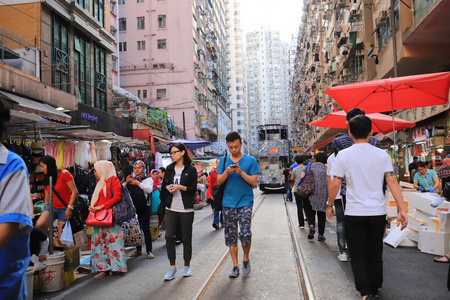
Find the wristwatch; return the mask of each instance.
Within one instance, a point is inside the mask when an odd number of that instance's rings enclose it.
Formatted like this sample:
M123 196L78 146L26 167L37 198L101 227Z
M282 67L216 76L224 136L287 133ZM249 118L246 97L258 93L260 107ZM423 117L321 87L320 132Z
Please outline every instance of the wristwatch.
M74 207L72 206L74 205L68 205L68 209L69 207L72 211Z
M327 207L334 207L334 204L332 205L327 204Z

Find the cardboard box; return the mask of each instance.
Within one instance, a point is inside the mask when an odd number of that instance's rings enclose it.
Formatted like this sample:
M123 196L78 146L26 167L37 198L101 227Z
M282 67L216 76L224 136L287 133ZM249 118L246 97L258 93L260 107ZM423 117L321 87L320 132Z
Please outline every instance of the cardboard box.
M399 245L406 236L408 234L408 230L406 228L403 230L400 229L400 227L395 227L391 229L391 230L384 240L383 239L384 243L385 243L395 248Z
M437 208L435 208L430 205L438 196L437 194L433 193L425 193L414 192L410 193L409 201L409 205L412 206L417 209L432 216L436 216L437 214Z
M441 212L439 215L439 232L450 232L450 212Z
M407 237L405 237L400 243L398 246L401 247L408 247L413 248L417 247L417 242Z
M437 232L439 232L439 217L429 217L429 220L427 228L428 231Z
M74 244L80 246L81 246L85 245L87 240L86 236L86 232L83 230L82 230L78 232L74 234L73 233Z
M415 242L416 242L416 247L419 240L419 232L409 228L407 228L408 230L408 235L405 237L407 238Z
M418 231L420 226L426 226L429 224L425 221L417 219L409 214L407 214L408 219L408 223L407 227L413 230Z
M413 184L408 182L402 181L400 181L399 184L399 186L403 189L401 190L406 189L414 189L415 191Z
M437 232L433 232L426 230L420 230L419 233L419 238L420 248L421 252L437 255L442 255L447 254L449 249L450 233Z
M78 245L74 245L69 247L69 249L65 250L64 251L65 255L64 270L66 271L73 270L79 266L80 264L80 248Z

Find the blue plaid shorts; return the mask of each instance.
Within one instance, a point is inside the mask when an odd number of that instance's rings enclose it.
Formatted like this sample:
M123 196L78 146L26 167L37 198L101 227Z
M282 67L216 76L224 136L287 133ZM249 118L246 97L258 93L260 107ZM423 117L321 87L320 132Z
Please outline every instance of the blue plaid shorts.
M252 206L244 206L246 207L236 208L223 207L222 211L225 230L224 229L225 239L225 246L237 246L237 241L238 235L243 245L249 245L251 242L252 233L251 232L251 228ZM239 235L238 232L238 221L239 223Z

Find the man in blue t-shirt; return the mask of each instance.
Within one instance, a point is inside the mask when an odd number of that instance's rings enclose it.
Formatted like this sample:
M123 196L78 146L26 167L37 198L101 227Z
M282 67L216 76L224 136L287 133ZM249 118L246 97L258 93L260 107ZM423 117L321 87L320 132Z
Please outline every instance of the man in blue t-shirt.
M260 169L254 157L246 155L241 152L242 140L238 132L232 130L226 137L227 146L231 154L230 156L222 157L217 170L217 181L219 185L226 184L223 197L223 208L222 212L225 230L225 243L229 248L233 263L233 268L228 277L239 277L238 250L237 242L238 234L238 222L239 224L239 235L244 253L243 258L243 274L248 275L251 271L249 259L249 253L251 245L251 220L254 196L253 195L253 187L257 187L258 177Z
M27 295L25 272L29 264L30 253L29 248L29 238L32 227L30 194L27 169L23 160L16 154L10 151L0 143L0 299L25 299ZM2 140L2 136L6 131L10 118L10 112L9 105L0 99L0 140Z

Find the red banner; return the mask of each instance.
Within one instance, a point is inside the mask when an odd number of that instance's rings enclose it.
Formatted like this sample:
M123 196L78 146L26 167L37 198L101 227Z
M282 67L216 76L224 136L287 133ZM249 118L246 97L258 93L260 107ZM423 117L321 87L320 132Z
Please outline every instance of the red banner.
M150 134L150 130L148 129L134 129L133 132L133 138L145 141L150 142L150 137L149 139Z

